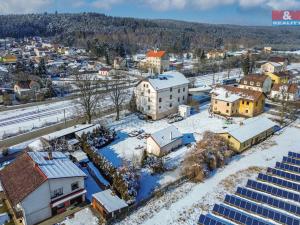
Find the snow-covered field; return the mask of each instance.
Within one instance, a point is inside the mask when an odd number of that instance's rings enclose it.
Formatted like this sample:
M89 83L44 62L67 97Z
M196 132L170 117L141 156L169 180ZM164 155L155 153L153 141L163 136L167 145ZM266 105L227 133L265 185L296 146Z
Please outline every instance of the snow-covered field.
M283 132L279 135L274 135L273 137L258 145L233 158L231 162L223 168L219 169L208 179L202 183L196 184L188 182L159 198L151 200L148 204L137 211L124 220L119 223L119 225L125 224L129 224L133 225L138 224L150 225L187 224L191 225L196 223L201 213L205 213L212 209L213 204L222 201L228 191L232 193L238 185L244 185L248 178L256 176L261 169L270 166L274 166L276 161L281 161L282 157L288 154L288 151L300 152L300 143L298 140L300 136L299 120L290 126L285 128Z
M97 225L99 224L99 220L93 213L89 208L86 208L74 214L74 217L70 218L66 218L65 220L58 224L61 225Z

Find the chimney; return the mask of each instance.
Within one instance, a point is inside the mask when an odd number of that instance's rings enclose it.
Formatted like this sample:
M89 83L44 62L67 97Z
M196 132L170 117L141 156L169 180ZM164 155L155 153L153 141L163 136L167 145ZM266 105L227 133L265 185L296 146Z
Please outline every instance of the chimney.
M53 159L52 149L50 148L49 147L48 154L48 159L51 160Z

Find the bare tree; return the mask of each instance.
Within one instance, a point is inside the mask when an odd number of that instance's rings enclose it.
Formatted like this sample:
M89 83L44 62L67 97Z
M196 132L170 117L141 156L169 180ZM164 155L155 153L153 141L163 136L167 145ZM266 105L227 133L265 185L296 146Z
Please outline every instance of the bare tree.
M125 75L122 75L119 71L115 71L114 74L113 79L111 80L107 80L107 89L109 93L109 96L111 100L115 107L116 113L116 120L119 120L120 118L120 113L122 106L125 102L126 100L130 98L130 92L128 88L128 82Z
M83 115L88 123L91 123L93 116L97 115L98 111L98 105L103 97L103 94L100 93L100 84L99 80L95 77L89 74L75 74L75 83L78 89L79 93L79 97L75 100L78 104L78 113Z

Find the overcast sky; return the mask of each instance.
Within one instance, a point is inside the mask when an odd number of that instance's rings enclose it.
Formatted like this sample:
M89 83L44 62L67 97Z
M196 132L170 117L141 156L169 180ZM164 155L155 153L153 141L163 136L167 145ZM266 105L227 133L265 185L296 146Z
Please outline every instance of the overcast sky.
M21 13L52 12L97 12L115 16L135 17L142 18L151 18L172 19L210 23L234 24L249 25L271 25L271 13L272 9L278 9L283 10L290 9L295 10L300 9L300 0L0 0L0 14Z

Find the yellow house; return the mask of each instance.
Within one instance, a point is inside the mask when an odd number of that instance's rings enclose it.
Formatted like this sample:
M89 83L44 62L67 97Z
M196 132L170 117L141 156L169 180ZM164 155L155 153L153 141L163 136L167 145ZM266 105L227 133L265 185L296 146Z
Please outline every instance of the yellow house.
M265 72L265 75L269 76L271 78L272 82L272 84L284 84L288 83L288 82L290 78L290 77L289 73L285 71L286 72Z
M2 58L3 63L16 63L17 61L17 57L14 55L9 54L5 56Z
M263 117L258 117L254 118L250 118L245 120L239 124L235 124L230 126L224 130L218 133L219 135L226 139L230 148L238 152L242 152L252 146L261 142L273 134L275 130L276 123L267 118Z
M218 86L212 91L211 104L211 110L213 113L231 117L232 116L238 116L253 117L260 114L264 111L265 96L262 92L246 89L239 88L231 86L227 86L223 85L224 86Z

